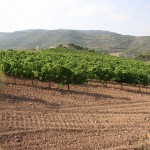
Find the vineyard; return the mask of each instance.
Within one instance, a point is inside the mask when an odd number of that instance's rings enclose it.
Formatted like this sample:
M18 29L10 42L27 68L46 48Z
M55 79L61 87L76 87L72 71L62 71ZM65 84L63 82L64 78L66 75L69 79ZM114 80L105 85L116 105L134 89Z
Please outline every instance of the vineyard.
M0 51L0 68L5 74L0 74L1 79L0 112L0 149L5 150L22 150L26 149L35 150L77 150L75 149L88 150L148 150L150 146L150 95L149 78L150 68L149 64L129 59L124 59L96 52L70 50L62 48L60 49L51 49L39 51L16 51L14 50Z
M31 80L37 79L43 81L49 82L49 87L51 82L54 82L60 85L68 85L68 90L70 84L83 84L87 82L92 79L95 79L102 82L106 83L110 81L116 82L121 84L125 83L129 84L136 85L148 86L150 81L149 82L150 74L150 65L146 64L142 62L128 59L119 58L96 52L80 51L76 51L70 50L63 48L59 49L54 49L44 50L36 52L32 51L21 51L9 50L0 52L0 67L3 72L7 75L16 78L20 78L33 79Z

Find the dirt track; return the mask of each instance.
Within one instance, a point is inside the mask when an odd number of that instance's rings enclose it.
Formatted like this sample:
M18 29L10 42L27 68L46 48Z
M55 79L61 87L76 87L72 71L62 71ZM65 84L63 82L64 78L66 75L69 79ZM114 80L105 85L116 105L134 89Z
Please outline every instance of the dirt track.
M87 85L81 86L71 86L71 91L67 92L67 87L63 87L61 90L57 90L55 84L52 85L52 90L48 89L48 84L35 81L33 83L37 86L31 87L31 81L18 79L15 85L13 79L9 78L6 83L3 90L4 94L1 96L0 107L0 145L3 150L36 150L76 150L80 149L85 150L98 150L109 149L113 150L141 148L145 143L150 143L150 88L147 94L145 88L141 89L141 92L138 92L138 87L133 87L125 86L124 90L120 90L120 85L109 84L107 88L99 84L100 83L91 82Z

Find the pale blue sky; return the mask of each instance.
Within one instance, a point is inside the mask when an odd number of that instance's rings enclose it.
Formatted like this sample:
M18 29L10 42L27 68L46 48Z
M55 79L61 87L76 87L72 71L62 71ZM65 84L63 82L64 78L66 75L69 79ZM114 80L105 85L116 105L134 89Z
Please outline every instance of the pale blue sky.
M9 32L28 29L50 29L48 30L57 29L70 29L93 30L105 30L115 32L122 34L135 35L142 35L142 36L146 35L150 36L150 0L0 0L0 32Z

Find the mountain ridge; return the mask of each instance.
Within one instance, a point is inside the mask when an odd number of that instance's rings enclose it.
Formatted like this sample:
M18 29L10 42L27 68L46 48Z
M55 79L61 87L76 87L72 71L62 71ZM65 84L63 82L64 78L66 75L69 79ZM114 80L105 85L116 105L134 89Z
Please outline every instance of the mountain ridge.
M45 48L54 47L60 44L66 44L73 43L80 46L87 47L90 49L93 49L97 51L101 51L109 53L113 52L124 51L122 52L129 51L148 52L150 49L150 36L140 36L124 35L113 32L100 30L85 30L63 29L49 30L43 29L27 29L29 30L25 30L10 32L0 32L0 49L25 49L36 48L34 47L38 46L41 48Z

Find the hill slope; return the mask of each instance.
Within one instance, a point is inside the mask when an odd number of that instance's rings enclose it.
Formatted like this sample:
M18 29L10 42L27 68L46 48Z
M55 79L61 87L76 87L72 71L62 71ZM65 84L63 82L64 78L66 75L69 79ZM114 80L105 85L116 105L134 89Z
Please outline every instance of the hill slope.
M126 35L123 35L107 31L95 30L66 30L62 29L54 30L46 30L37 29L33 30L27 30L19 31L8 33L4 33L0 32L0 49L19 49L36 48L34 47L39 46L42 48L46 48L55 46L59 44L63 44L74 43L81 46L86 47L100 51L103 51L111 53L112 52L123 51L128 50L141 51L146 52L150 50L150 37L138 37Z

